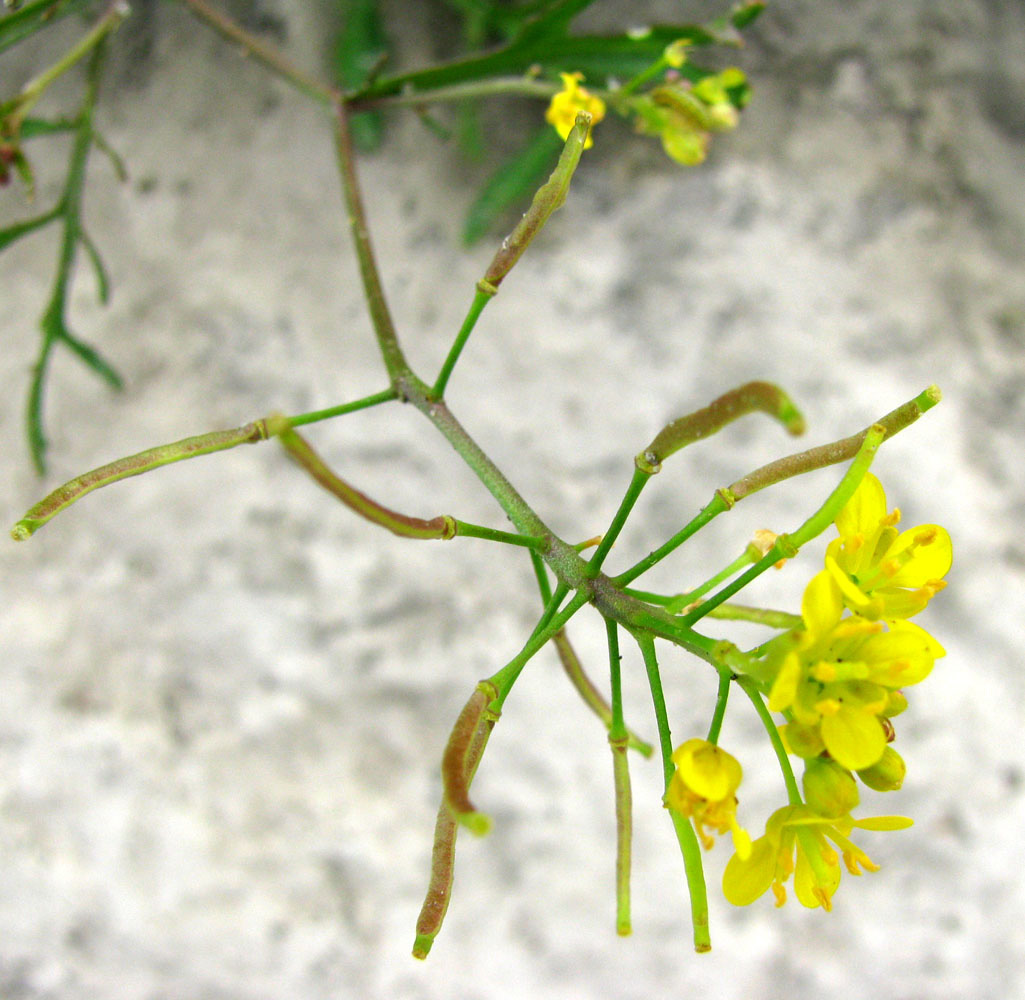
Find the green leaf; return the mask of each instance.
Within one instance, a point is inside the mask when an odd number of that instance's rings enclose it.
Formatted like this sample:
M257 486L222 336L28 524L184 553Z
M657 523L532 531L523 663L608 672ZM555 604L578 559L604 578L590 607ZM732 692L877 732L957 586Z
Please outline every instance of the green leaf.
M759 17L766 7L766 3L759 0L750 0L750 2L741 3L731 12L730 19L734 27L738 30L742 30L748 26Z
M109 276L101 256L95 244L83 229L80 235L81 242L87 252L96 274L98 298L101 304L106 305L109 300Z
M692 47L699 47L722 43L736 43L734 39L712 33L708 28L697 25L664 25L654 27L642 34L603 36L522 36L509 45L481 55L470 56L422 70L380 79L352 96L369 100L407 91L422 93L429 99L429 91L439 87L506 74L524 74L536 67L554 79L561 70L580 70L591 83L598 83L612 79L628 79L641 72L661 57L667 44L685 38ZM686 73L695 72L688 62L682 70Z
M121 376L113 367L95 348L76 337L66 329L62 329L61 341L112 388L118 390L122 389L124 384Z
M58 207L46 213L12 225L0 230L0 251L5 249L21 237L43 227L60 216L60 205Z
M19 132L20 139L25 140L37 137L63 133L76 130L79 123L73 119L59 119L51 121L37 118L25 118L22 123Z
M463 231L463 242L469 246L487 234L508 209L538 187L562 146L561 141L552 127L546 126L537 132L522 150L504 163L485 184L468 210Z
M40 30L54 24L57 20L74 11L80 10L88 6L92 0L31 0L19 8L4 15L0 20L0 53Z
M519 44L560 34L565 34L573 18L591 4L594 0L555 0L523 24L515 40Z
M340 0L343 24L335 46L335 63L338 80L345 89L353 89L364 85L379 65L387 46L376 0ZM355 145L365 151L373 150L380 144L383 126L379 112L364 112L350 116L350 127Z

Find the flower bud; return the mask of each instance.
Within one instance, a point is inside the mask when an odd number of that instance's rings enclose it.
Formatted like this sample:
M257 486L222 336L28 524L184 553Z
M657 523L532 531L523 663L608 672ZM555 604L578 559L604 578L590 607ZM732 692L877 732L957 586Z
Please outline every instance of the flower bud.
M781 727L781 734L788 751L806 759L815 758L824 751L825 747L818 726L806 725L795 722L791 722Z
M902 690L898 689L894 689L888 692L887 702L881 714L888 719L894 717L905 711L908 706L908 701Z
M858 771L858 776L865 785L874 790L882 792L899 790L902 785L906 771L906 765L900 755L891 747L887 745L880 760L868 768Z
M856 783L851 773L833 760L820 757L806 762L803 778L804 793L808 805L819 815L832 818L847 815L858 805L859 795Z

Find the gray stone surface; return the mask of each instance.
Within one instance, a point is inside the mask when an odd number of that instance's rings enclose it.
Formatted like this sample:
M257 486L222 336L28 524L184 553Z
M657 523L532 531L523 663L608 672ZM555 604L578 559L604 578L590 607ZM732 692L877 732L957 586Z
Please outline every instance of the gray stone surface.
M949 651L899 726L910 775L900 794L863 802L863 812L907 812L917 824L900 835L862 835L881 872L843 881L833 914L760 903L737 911L715 896L726 845L709 856L714 951L691 953L682 866L659 800L658 765L635 761L635 936L614 937L611 771L603 732L568 690L551 655L537 658L511 695L475 787L496 828L486 841L461 841L456 891L445 929L426 965L408 957L429 859L441 747L469 690L516 651L537 610L526 561L480 542L417 545L376 534L303 480L274 447L247 448L169 468L90 497L23 545L0 546L0 995L7 1000L316 1000L322 998L788 997L1007 998L1023 989L1021 869L1025 474L1021 460L1025 374L1023 6L994 0L820 3L779 0L737 57L757 91L740 131L717 139L708 165L682 172L621 124L604 124L563 209L485 314L451 386L452 407L555 529L575 537L602 531L630 474L630 458L664 421L751 377L781 381L805 407L811 444L849 433L936 381L945 403L882 450L877 469L909 523L943 522L956 540L951 584L924 618ZM344 226L329 131L321 114L169 7L143 4L126 32L98 120L133 176L120 188L100 157L93 163L87 216L116 283L111 306L99 308L85 270L74 285L74 324L126 374L127 391L112 396L68 357L57 357L47 409L53 449L45 484L33 477L22 443L22 399L56 249L52 232L5 252L0 278L3 512L10 523L45 489L120 454L267 413L327 406L383 387ZM459 249L459 221L479 172L400 112L362 173L388 292L413 362L429 372L442 358L492 248ZM402 510L501 525L495 505L418 415L393 406L322 425L309 434L345 475ZM614 556L624 566L666 537L722 484L790 447L775 428L751 420L668 464ZM827 471L749 501L653 574L653 585L682 590L738 550L754 527L792 528L836 479ZM746 764L741 813L756 830L783 793L751 713L735 704L724 735ZM715 691L703 665L668 653L663 668L676 736L702 732ZM300 60L316 65L330 19L305 4L252 7ZM792 607L821 549L761 584L751 599ZM419 5L392 4L410 64L439 42ZM653 733L640 662L631 649L624 663L630 720ZM599 676L604 632L586 617L571 633ZM60 189L60 158L40 165L42 206ZM678 4L631 4L630 20L679 16ZM3 59L5 95L31 63L29 51ZM26 210L11 188L0 199L4 220ZM604 4L589 16L621 23L623 5Z

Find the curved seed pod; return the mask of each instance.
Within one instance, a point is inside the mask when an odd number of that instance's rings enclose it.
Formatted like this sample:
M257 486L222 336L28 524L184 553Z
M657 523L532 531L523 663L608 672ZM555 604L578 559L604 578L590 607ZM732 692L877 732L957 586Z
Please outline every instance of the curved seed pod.
M357 514L399 536L417 539L451 539L457 532L456 520L448 515L440 515L429 520L404 515L385 507L351 486L335 474L305 439L294 430L285 417L276 415L267 418L267 429L271 435L277 436L289 454L313 479Z
M454 794L468 803L468 787L475 773L498 715L486 709L497 693L490 683L482 681L459 717L443 759L443 778L446 789L437 816L431 866L430 882L416 925L416 935L412 952L414 957L421 960L426 958L441 927L449 905L454 877L455 845L460 821L453 811L449 791L450 785L455 785ZM462 725L468 718L474 727L467 747L464 738L466 730ZM446 770L446 760L455 770L455 774ZM465 756L460 755L459 745L465 746ZM455 742L456 746L450 759L449 752Z
M754 380L724 394L705 407L669 423L635 459L636 467L650 475L660 471L661 462L671 454L692 443L712 435L734 420L751 412L760 411L780 421L791 435L800 435L805 429L804 418L787 394L775 384Z
M144 473L164 465L234 447L241 444L257 442L268 439L266 421L258 420L242 427L230 430L213 432L188 438L118 459L73 479L59 487L30 509L11 529L11 537L17 541L26 540L52 518L72 504L94 490L126 478Z
M777 460L754 471L727 487L726 491L735 502L759 490L788 478L853 458L861 448L872 427L851 436ZM938 386L931 385L916 397L898 407L877 421L873 426L881 428L883 440L906 428L928 410L940 402L942 395Z
M469 786L473 772L468 765L469 753L480 730L485 729L489 732L495 721L492 713L488 713L488 706L497 696L497 692L492 684L483 681L475 690L461 712L454 726L442 758L442 774L445 803L457 821L479 836L489 832L491 821L487 815L476 810L469 797Z

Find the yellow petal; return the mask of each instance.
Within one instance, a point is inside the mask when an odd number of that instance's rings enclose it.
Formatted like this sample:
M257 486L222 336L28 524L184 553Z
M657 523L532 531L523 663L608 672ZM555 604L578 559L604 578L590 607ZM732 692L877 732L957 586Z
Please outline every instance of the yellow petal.
M841 536L853 535L859 532L866 533L875 531L881 521L886 515L886 498L882 485L873 474L867 473L855 493L837 517L835 524Z
M932 580L942 579L950 570L952 563L952 543L948 533L942 526L929 524L916 527L901 533L886 554L886 561L899 560L902 564L889 580L890 586L905 587L920 587Z
M797 688L801 678L801 669L800 658L796 652L790 652L784 659L779 671L772 685L768 705L770 711L779 712L790 706L796 698Z
M843 608L840 589L830 572L823 570L814 576L806 587L802 599L802 616L806 628L811 635L817 637L825 635L839 622Z
M739 852L734 854L728 862L724 871L722 885L725 898L732 904L738 906L749 905L766 892L772 883L775 872L776 849L769 839L763 835L754 842L746 859L740 857Z
M821 853L815 835L809 831L801 831L798 835L797 861L794 876L794 887L797 898L805 907L812 908L821 907L828 912L832 908L831 899L839 885L841 874L838 864L827 864Z
M857 828L876 831L889 831L910 828L913 824L913 820L907 817L894 816L884 816L870 817L853 821L852 825Z
M943 648L927 631L905 620L891 623L889 632L869 637L860 648L859 656L870 665L872 680L892 688L908 686L920 682L931 672L935 659L946 654Z
M689 127L684 123L672 121L662 132L661 137L664 150L668 156L683 165L691 166L701 164L706 157L709 138L708 133Z
M790 752L805 759L811 759L820 755L825 748L820 734L818 725L805 725L795 722L791 722L782 727L780 731L786 748Z
M681 747L679 757L674 753L673 758L677 765L679 776L685 785L701 798L717 802L733 796L742 779L742 770L738 761L731 755L719 747L704 740L690 740Z
M822 716L821 735L829 754L842 766L851 771L869 767L881 758L886 745L886 736L879 719L873 714L841 704L834 713Z

